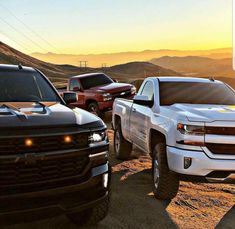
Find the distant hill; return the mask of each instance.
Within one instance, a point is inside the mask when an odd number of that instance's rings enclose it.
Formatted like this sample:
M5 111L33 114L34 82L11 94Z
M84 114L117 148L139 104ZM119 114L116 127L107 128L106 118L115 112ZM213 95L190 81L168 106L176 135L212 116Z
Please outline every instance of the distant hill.
M84 60L88 61L88 65L92 67L99 67L103 64L101 63L105 63L109 66L130 62L137 61L149 61L150 59L157 58L164 56L180 56L178 57L187 56L197 56L215 58L213 59L232 58L232 48L222 48L224 49L200 50L170 50L166 49L158 50L148 50L132 52L107 53L101 54L71 54L59 54L48 52L50 53L32 53L31 55L36 58L44 61L53 63L58 64L64 64L64 63L68 64L77 65L79 60Z
M87 72L104 72L121 82L134 82L138 86L145 77L152 76L169 76L192 75L192 73L204 77L217 76L216 78L228 83L235 88L235 79L230 76L235 73L231 69L231 59L214 60L209 58L188 56L186 57L164 57L151 60L157 64L146 62L138 62L138 61L117 65L107 68L93 68L81 69L76 66L65 64L58 65L44 62L18 51L15 49L1 42L0 43L0 64L18 64L20 63L24 65L34 67L40 70L48 76L55 86L59 87L66 84L67 80L70 76L73 76ZM216 73L218 74L212 74L212 72Z
M56 86L61 86L65 84L70 76L73 76L87 72L102 72L102 71L106 73L112 77L117 79L122 82L127 82L132 81L139 78L143 79L147 76L154 75L180 75L180 74L172 70L157 66L151 63L145 62L136 62L128 63L110 67L111 68L92 68L82 69L76 66L66 64L58 65L45 62L37 59L18 51L15 49L1 42L0 43L0 64L17 64L21 63L23 65L30 66L38 69L45 73Z
M64 83L66 82L68 77L74 75L78 74L81 72L79 68L74 66L68 65L57 65L41 61L28 55L24 54L9 46L1 42L0 43L0 64L17 64L21 63L22 65L29 66L36 68L40 70L48 76L52 82L54 82L57 86L57 84Z
M206 57L191 56L181 57L175 57L165 56L163 57L151 59L150 62L161 66L165 68L169 68L173 70L177 71L183 74L193 76L200 76L205 77L203 76L224 77L230 77L235 78L235 72L232 67L232 60L231 58L221 59L213 59Z
M129 63L112 66L111 68L107 69L107 73L108 73L119 80L127 79L128 81L132 81L136 79L143 79L149 76L160 76L158 75L165 76L180 76L181 74L175 71L161 67L157 65L147 62L131 62Z

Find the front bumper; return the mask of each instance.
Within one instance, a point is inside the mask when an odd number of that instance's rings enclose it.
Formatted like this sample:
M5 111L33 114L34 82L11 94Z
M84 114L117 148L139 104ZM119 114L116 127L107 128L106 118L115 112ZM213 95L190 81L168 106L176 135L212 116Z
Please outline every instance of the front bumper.
M109 100L111 101L99 102L98 101L99 109L102 111L107 111L112 110L113 105L114 101L115 100ZM133 99L134 95L134 94L126 97L122 97L125 99Z
M111 172L108 163L95 167L91 169L91 174L89 179L81 183L71 185L57 188L50 189L46 190L27 193L15 194L0 196L0 200L1 204L0 209L0 223L5 224L22 222L38 220L38 219L52 217L57 215L70 213L80 211L91 208L108 198L110 182L109 183ZM109 185L105 186L105 181L104 175L108 176L108 184Z
M235 173L235 160L227 159L212 159L207 156L203 151L199 151L187 150L168 146L167 148L167 152L168 164L170 170L179 174L198 176L202 176L205 177L210 176L211 173L216 171L217 172L224 171L228 172ZM186 169L184 167L184 159L185 157L190 158L192 159L192 163L190 167Z
M99 107L100 110L103 111L107 111L112 110L113 102L115 101L110 100L112 101L100 102L98 103Z

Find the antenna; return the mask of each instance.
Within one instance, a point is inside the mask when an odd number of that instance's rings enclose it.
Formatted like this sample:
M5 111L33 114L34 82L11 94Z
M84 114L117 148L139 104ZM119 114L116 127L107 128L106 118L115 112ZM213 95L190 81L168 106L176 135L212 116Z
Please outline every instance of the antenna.
M18 67L21 71L23 68L21 63L19 63L18 66Z
M213 82L215 81L214 77L210 77L209 80Z

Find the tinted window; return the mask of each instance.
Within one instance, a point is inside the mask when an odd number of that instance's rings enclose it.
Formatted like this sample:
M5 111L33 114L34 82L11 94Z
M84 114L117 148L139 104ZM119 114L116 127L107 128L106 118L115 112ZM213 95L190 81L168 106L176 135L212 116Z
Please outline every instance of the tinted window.
M93 87L100 86L113 83L113 80L111 79L107 76L103 74L99 74L95 75L92 75L80 78L80 81L82 85L83 89L89 89Z
M153 90L153 86L152 82L146 82L146 84L144 86L143 91L142 89L141 95L147 96L149 100L153 100L153 93L154 95Z
M177 103L199 104L226 105L235 105L235 95L234 91L224 84L214 83L206 83L184 82L160 82L160 101L161 105L171 105Z
M78 79L71 79L70 81L70 85L69 89L70 91L74 91L74 88L76 88L80 89L80 85Z
M0 102L19 102L42 101L46 102L53 101L61 101L59 97L45 79L41 75L40 73L36 72L23 72L25 71L20 72L0 72Z

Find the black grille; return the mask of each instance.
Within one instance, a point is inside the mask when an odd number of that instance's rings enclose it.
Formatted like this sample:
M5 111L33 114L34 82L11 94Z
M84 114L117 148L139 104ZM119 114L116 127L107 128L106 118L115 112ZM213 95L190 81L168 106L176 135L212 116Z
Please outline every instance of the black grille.
M206 127L205 130L206 130L206 134L224 135L235 135L235 127Z
M25 184L34 183L59 179L75 176L81 175L89 161L88 156L66 155L67 156L55 157L49 157L49 159L39 160L32 164L28 164L23 161L16 163L15 162L0 164L0 186Z
M20 138L18 137L0 138L0 155L10 155L17 154L28 153L47 152L60 150L77 149L85 147L88 145L88 134L86 133L81 133L79 134L75 134L69 135L71 138L71 142L67 143L64 141L65 135L54 136L32 137L28 137ZM26 139L30 139L33 143L32 146L26 146L25 143Z
M206 146L213 154L231 155L235 155L235 145L231 144L221 144L207 143Z
M126 90L128 91L124 91L113 94L112 95L114 99L117 98L124 98L132 96L131 95L131 90Z

